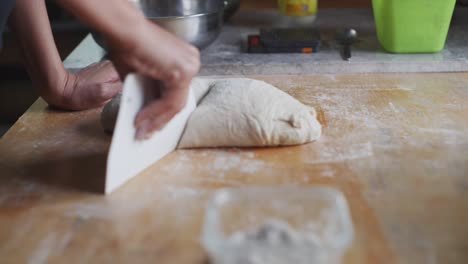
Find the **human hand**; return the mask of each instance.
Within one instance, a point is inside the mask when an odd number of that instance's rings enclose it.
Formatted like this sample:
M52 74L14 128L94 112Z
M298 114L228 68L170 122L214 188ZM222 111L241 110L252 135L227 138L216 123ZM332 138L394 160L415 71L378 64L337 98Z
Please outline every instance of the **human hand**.
M57 0L61 5L102 34L114 64L122 80L128 73L132 72L140 74L163 83L164 89L161 98L146 105L138 115L135 122L135 126L137 130L136 137L140 139L148 138L153 132L161 128L186 105L190 81L197 73L200 67L199 51L194 47L188 44L149 21L145 17L129 0Z
M51 89L49 89L50 93L43 96L50 105L64 109L71 110L83 110L102 106L120 92L122 88L122 83L118 74L110 61L106 61L90 65L89 66L75 73L73 73L66 71L62 79L63 81L59 82L58 87Z
M132 34L123 39L118 39L106 38L106 42L109 48L110 54L115 66L122 79L130 72L135 72L163 83L164 88L160 97L146 105L137 116L135 122L135 126L137 130L136 139L145 139L150 137L152 133L163 128L186 104L191 80L198 72L200 67L200 57L198 49L173 35L145 19L137 26ZM156 90L161 87L155 87Z
M118 74L112 64L108 61L92 65L76 73L71 73L65 69L55 44L47 13L46 5L44 0L35 1L29 0L16 0L14 9L9 19L9 25L14 32L17 39L25 66L35 87L38 89L39 93L50 105L69 110L82 110L101 106L121 90L121 82ZM89 7L94 9L95 1L89 0ZM82 4L86 0L75 0L75 4ZM104 6L110 5L104 0L98 1ZM122 0L122 4L128 4L126 0ZM113 2L116 0L107 0Z

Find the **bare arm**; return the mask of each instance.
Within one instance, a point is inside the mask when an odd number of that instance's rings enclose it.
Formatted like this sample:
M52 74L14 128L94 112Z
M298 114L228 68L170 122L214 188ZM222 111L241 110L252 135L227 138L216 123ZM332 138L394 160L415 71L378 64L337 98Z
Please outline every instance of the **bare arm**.
M135 125L137 129L137 138L147 138L156 130L160 129L176 114L181 110L186 103L190 81L198 72L200 65L199 53L197 49L150 22L126 0L56 0L63 6L82 20L103 34L109 49L112 60L122 78L130 72L135 72L163 82L166 88L161 99L149 104L140 112L135 121ZM78 110L100 106L119 92L121 85L119 77L113 66L108 62L90 66L77 74L72 74L65 70L62 64L54 42L48 18L44 0L18 0L9 22L18 37L27 69L42 96L49 104L67 109Z
M20 46L25 66L33 82L40 85L38 86L39 92L47 101L55 101L56 94L48 87L60 87L66 80L66 71L63 66L55 44L49 22L44 0L33 1L27 0L17 0L9 20L9 24L15 33Z
M110 62L104 62L97 65L90 66L75 74L68 72L63 65L55 44L44 0L16 0L16 4L9 20L9 24L15 33L20 46L24 63L35 87L39 90L39 94L51 105L70 110L79 110L91 108L99 106L105 103L121 90L121 83L118 75L114 68Z
M62 5L82 20L104 35L112 59L122 78L129 72L135 72L163 82L166 88L161 99L148 104L139 114L134 122L137 129L137 138L143 139L148 137L155 131L160 129L176 114L186 105L190 81L198 72L200 65L200 55L196 48L186 43L147 20L141 12L135 9L131 3L126 0L56 0Z

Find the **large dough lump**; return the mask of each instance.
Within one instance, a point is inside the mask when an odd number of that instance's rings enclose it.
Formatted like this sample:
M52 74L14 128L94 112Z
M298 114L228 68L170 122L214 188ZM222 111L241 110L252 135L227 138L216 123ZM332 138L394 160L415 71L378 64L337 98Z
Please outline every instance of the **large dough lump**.
M200 100L196 109L192 114L189 120L184 134L179 144L179 148L224 147L259 147L303 144L318 139L321 133L321 127L316 118L316 113L314 109L303 104L288 94L265 82L251 79L239 78L235 79L205 80L203 86L203 80L199 80L193 86L196 96L205 95Z

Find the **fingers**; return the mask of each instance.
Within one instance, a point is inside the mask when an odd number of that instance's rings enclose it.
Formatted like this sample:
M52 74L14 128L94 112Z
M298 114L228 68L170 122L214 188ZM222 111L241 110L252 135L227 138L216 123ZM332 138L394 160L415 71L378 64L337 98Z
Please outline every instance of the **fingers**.
M155 132L162 129L173 117L181 111L186 104L188 95L188 89L189 83L185 82L177 87L166 87L161 98L152 102L139 112L135 121L135 125L137 130L136 135L136 139L141 140L147 139Z
M67 72L67 80L64 85L61 92L55 96L56 100L48 100L49 104L68 110L83 110L102 106L116 95L122 90L122 84L118 75L112 64L112 63L105 61L100 63L92 64L76 73Z
M73 110L82 110L94 108L102 106L122 91L122 84L119 80L114 82L110 82L97 84L91 86L83 87L79 87L82 89L76 89L71 100L69 104L69 108Z
M187 101L189 86L192 78L198 73L200 66L198 49L193 48L185 52L191 54L182 58L174 65L168 68L163 73L155 71L154 72L148 71L147 73L153 78L160 78L165 85L163 93L161 97L144 108L137 116L135 122L136 130L137 128L136 138L141 140L146 139L155 132L163 128L185 105Z
M100 72L104 75L103 78L105 80L108 82L115 82L120 81L122 80L117 70L111 61L107 60L106 60L100 63L100 65L101 69L96 72L100 73Z
M140 120L141 120L137 126L136 139L141 140L148 139L154 132L159 130L163 128L178 112L173 109L168 109L167 104L163 101L159 100L153 102L142 110L138 115Z
M100 105L104 104L108 101L113 98L122 91L122 83L119 81L114 81L116 82L111 82L102 84L101 88L97 90L98 94L94 97L96 98L100 98L98 101Z
M91 81L91 84L96 83L94 89L90 89L91 96L90 94L89 102L95 101L95 105L99 106L103 104L111 99L119 93L122 89L122 83L120 79L119 75L113 65L110 61L105 61L96 65L96 69L94 69L95 75L88 78L88 81ZM87 89L83 88L79 87L82 89Z
M99 63L91 65L82 72L78 72L80 81L75 88L74 94L74 98L77 102L81 102L81 108L84 109L92 108L101 106L118 94L122 89L122 84L116 70L110 61L104 61Z
M199 51L194 47L184 51L187 54L174 64L166 68L165 71L159 71L154 67L148 67L146 73L150 77L160 79L165 85L164 92L160 98L146 106L137 116L135 123L137 129L136 138L140 140L147 139L155 132L163 128L185 105L187 101L189 86L192 78L198 73L200 66Z
M140 72L145 75L157 80L161 80L166 83L171 82L180 82L193 77L198 73L200 66L200 54L198 49L191 44L187 43L154 24L150 24L150 28L153 36L158 36L154 43L150 46L145 46L142 50L149 48L150 54L140 58Z
M141 24L139 29L135 30L135 35L130 44L125 46L118 42L109 42L109 49L113 61L120 76L123 80L128 73L132 72L137 73L155 80L161 81L165 86L164 92L161 97L147 104L140 112L135 120L136 134L136 139L143 139L147 138L154 132L163 128L186 104L189 86L191 80L198 72L200 68L200 54L198 49L191 45L185 42L154 24L149 22Z
M180 53L172 58L164 58L164 64L157 58L141 59L138 61L132 63L136 69L136 71L144 75L152 78L156 80L161 80L165 83L178 83L183 82L187 79L190 79L197 74L200 68L200 55L198 49L183 42L183 48L179 48ZM153 62L158 60L159 64Z

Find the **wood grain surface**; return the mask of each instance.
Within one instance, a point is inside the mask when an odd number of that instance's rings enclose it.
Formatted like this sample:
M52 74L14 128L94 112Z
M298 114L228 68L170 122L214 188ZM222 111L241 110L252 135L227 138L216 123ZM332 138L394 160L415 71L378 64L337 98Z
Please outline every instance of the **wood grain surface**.
M219 149L177 150L107 197L96 193L102 186L105 161L110 139L99 127L99 109L81 112L64 112L48 109L42 100L37 101L0 142L0 263L206 263L207 258L199 242L205 204L215 190L223 187L300 185L305 186L325 185L334 187L343 192L348 199L356 231L356 238L343 263L466 263L468 256L468 102L468 73L442 74L331 75L301 76L252 76L271 83L318 110L320 120L324 127L323 136L319 141L301 146L264 149Z

